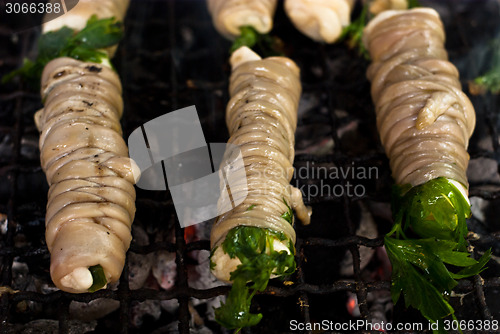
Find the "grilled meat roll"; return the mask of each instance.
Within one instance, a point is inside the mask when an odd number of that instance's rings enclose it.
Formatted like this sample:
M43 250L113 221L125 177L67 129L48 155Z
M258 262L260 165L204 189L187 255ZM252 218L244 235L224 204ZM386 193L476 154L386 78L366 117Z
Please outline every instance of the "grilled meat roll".
M252 226L285 233L287 241L276 241L274 248L280 250L288 250L288 241L295 243L295 232L291 223L281 216L289 210L288 203L296 210L297 215L302 222L309 223L310 211L303 204L301 192L289 184L293 174L294 144L294 136L297 120L297 111L301 90L298 67L290 59L283 57L271 57L263 59L245 46L233 53L231 58L232 72L229 89L231 97L226 110L226 121L230 134L229 143L240 146L246 171L248 186L248 194L245 200L234 209L218 217L212 229L211 238L211 245L215 252L212 260L215 265L213 272L221 280L230 281L230 274L241 262L236 258L230 259L220 246L229 231L238 226ZM238 193L233 193L232 198L238 198ZM220 202L221 207L228 204Z
M425 318L433 323L455 312L448 300L458 279L479 274L489 260L491 251L486 251L478 261L469 256L467 238L468 232L466 219L471 214L466 173L469 157L467 151L468 142L475 125L475 113L471 102L461 90L458 71L448 60L444 45L445 33L438 13L432 9L418 8L410 10L396 10L384 11L368 24L364 32L364 42L372 57L372 62L366 74L372 83L371 92L376 107L377 123L381 141L389 158L392 171L397 184L392 191L392 210L394 214L394 224L391 230L384 238L384 244L393 267L391 293L394 304L404 294L405 304L419 310Z
M343 28L350 24L350 19L351 11L355 0L285 0L284 7L288 16L298 30L312 39L319 42L333 43L340 37Z
M41 92L44 108L36 113L35 117L40 136L41 165L46 174L50 188L48 196L46 219L46 239L48 248L51 253L51 276L57 287L64 291L76 293L87 292L94 282L89 267L101 265L108 283L119 279L131 239L131 226L135 212L135 201L134 176L136 165L128 157L128 148L121 135L119 120L123 111L120 80L116 72L101 64L83 62L70 58L57 58L46 65L42 77Z
M123 111L123 102L121 96L121 86L118 76L110 67L109 59L114 53L116 46L108 42L117 40L115 35L110 39L104 34L111 33L116 34L116 30L109 30L113 20L109 20L98 29L93 31L92 41L84 39L86 56L95 55L102 63L85 62L60 56L64 51L47 53L56 58L46 64L41 79L41 96L45 107L36 113L35 121L40 133L41 164L50 186L46 216L46 239L48 248L51 253L51 277L57 287L67 292L78 293L96 290L119 279L131 239L130 229L135 213L135 195L133 169L138 167L128 158L128 149L123 139L119 121ZM130 0L81 0L72 10L43 25L43 34L52 33L64 28L75 33L85 29L90 22L95 25L99 18L113 17L122 21ZM93 44L108 48L100 50ZM69 46L59 45L61 51ZM80 56L76 51L75 58Z
M272 29L273 23L273 18L277 3L277 0L208 0L208 8L212 16L213 23L218 32L227 38L232 40L240 35L240 28L244 26L250 26L260 33L267 33Z
M309 222L311 211L304 206L301 192L289 184L293 174L294 136L297 120L297 111L301 90L299 68L287 57L271 57L263 59L247 47L240 47L231 56L232 73L229 87L231 98L226 109L226 121L230 134L229 143L240 146L246 175L246 187L231 187L231 196L220 196L219 207L227 207L231 198L244 199L239 205L217 218L211 230L211 268L216 277L225 281L231 281L233 285L225 304L215 310L216 320L226 328L236 329L257 324L263 315L250 313L251 300L254 294L265 289L270 278L290 274L295 270L295 232L293 226L293 206L298 216L305 224Z
M444 47L444 30L438 14L433 9L420 8L406 11L386 11L378 15L366 28L364 34L364 42L372 57L372 62L366 74L372 83L371 93L376 107L377 123L382 143L389 158L394 178L398 184L409 184L415 186L439 177L444 177L459 182L464 192L468 185L466 173L469 157L467 151L468 141L474 129L475 123L475 113L471 102L462 91L457 69L447 59L447 53Z

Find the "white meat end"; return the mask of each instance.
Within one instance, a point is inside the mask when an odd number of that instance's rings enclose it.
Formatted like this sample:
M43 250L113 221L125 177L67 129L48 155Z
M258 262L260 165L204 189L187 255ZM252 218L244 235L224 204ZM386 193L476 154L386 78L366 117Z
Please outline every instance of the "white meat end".
M61 284L66 287L69 288L80 291L85 292L92 286L93 282L93 278L91 273L88 268L84 267L77 267L69 274L60 279Z
M230 258L228 254L223 251L222 246L218 246L211 258L211 261L216 264L212 272L218 279L226 282L230 282L230 273L234 271L241 262L238 258ZM289 254L291 254L287 244L288 240L280 241L274 238L273 246L274 250L280 252L284 250ZM271 279L277 277L276 275L271 275Z

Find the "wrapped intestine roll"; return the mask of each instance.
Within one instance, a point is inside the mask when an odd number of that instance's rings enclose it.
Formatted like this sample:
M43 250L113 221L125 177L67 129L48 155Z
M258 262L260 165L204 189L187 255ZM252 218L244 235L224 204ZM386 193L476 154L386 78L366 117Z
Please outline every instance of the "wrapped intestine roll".
M76 3L50 1L52 11L45 13L42 40L60 29L72 30L74 35L87 28L87 32L77 37L88 44L80 47L60 40L58 45L51 44L49 54L53 57L65 54L78 59L90 59L101 63L87 62L65 57L50 60L45 58L36 60L45 65L41 77L41 96L45 107L35 114L35 122L40 132L39 148L41 164L50 187L48 195L46 218L46 242L51 255L50 274L55 285L62 290L73 293L92 292L118 280L124 266L125 254L131 242L131 226L135 213L135 193L134 184L139 174L138 168L128 157L128 149L121 135L120 118L123 111L122 90L118 75L111 68L110 59L121 36L121 23L125 15L130 0L81 0Z
M366 74L372 83L371 93L376 107L377 123L381 140L390 161L392 172L397 184L417 186L435 178L442 177L458 182L457 186L465 194L468 186L466 173L469 157L467 150L468 142L475 125L475 113L471 102L461 90L458 71L448 60L444 44L445 36L442 23L437 12L427 8L418 8L410 10L392 10L383 12L374 18L364 30L364 43L370 53L372 62Z
M129 4L130 0L79 0L77 4L65 14L58 17L43 24L42 31L44 33L51 31L55 31L65 26L78 31L82 30L86 25L88 19L93 15L97 15L98 18L108 18L113 17L118 21L123 21ZM59 0L50 0L51 4L60 3L62 2ZM48 13L46 19L50 18Z
M221 34L227 38L232 40L240 35L240 28L244 26L250 26L260 33L264 34L269 32L272 28L273 24L273 18L277 3L277 0L208 0L208 8L211 14L214 26Z
M418 8L409 10L393 10L381 12L366 27L363 35L364 43L373 60L366 74L372 83L371 92L376 109L377 125L382 143L389 158L393 176L397 184L392 190L393 228L384 236L384 245L393 268L391 279L391 294L393 302L397 303L403 293L406 306L411 306L420 311L425 318L437 325L437 321L449 316L456 317L449 301L458 279L480 274L492 254L488 250L477 261L469 256L467 219L471 214L466 171L469 159L467 147L475 125L475 113L471 102L461 90L458 71L449 61L444 47L445 37L443 25L437 12L429 8ZM427 298L421 298L424 290ZM420 289L415 289L416 281Z
M40 133L41 164L50 186L46 216L46 242L51 255L51 277L56 286L62 290L74 293L87 292L94 283L93 276L89 268L101 265L107 283L116 282L120 277L131 238L131 226L135 213L134 173L138 173L136 165L128 157L128 148L121 135L120 119L123 109L120 80L117 74L105 65L80 61L70 58L57 58L46 65L41 79L41 92L44 108L34 116Z
M351 11L355 0L285 0L284 7L287 14L297 29L312 39L319 42L333 43L340 37L343 28L350 24L350 19Z
M262 59L247 47L242 47L233 53L231 58L232 72L229 89L231 97L226 109L226 121L230 134L229 143L240 146L246 171L248 190L247 198L234 209L218 217L212 229L211 238L211 247L215 250L212 260L215 266L212 271L221 280L230 281L230 275L241 262L237 257L231 259L220 246L229 231L239 226L257 227L284 234L285 240L274 240L274 249L280 251L285 250L290 253L289 243L294 244L296 236L293 226L293 215L287 220L284 216L290 209L288 205L295 209L300 220L305 223L309 222L311 211L303 205L301 192L289 184L293 174L294 138L297 120L297 111L301 90L298 67L287 57L271 57Z

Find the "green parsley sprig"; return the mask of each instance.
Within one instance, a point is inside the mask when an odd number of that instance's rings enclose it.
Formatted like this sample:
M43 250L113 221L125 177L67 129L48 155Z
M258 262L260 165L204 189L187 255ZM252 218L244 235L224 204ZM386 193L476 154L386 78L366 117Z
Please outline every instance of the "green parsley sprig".
M25 59L22 67L6 75L2 79L2 83L6 83L15 77L20 76L35 87L39 86L39 81L43 70L46 64L55 58L64 57L69 57L80 60L100 63L107 58L107 54L102 49L118 44L123 36L123 28L122 23L113 18L98 19L96 15L92 15L87 22L85 28L78 32L66 27L43 34L38 41L38 57L34 60Z
M282 218L284 219L293 226L294 222L294 215L293 210L289 205L285 199L286 198L283 198L283 202L284 202L287 208L287 211L282 214L281 217Z
M240 28L240 36L237 37L231 46L230 53L232 53L241 47L246 46L252 49L256 52L263 57L278 56L283 56L284 54L282 50L283 46L281 41L276 37L272 36L268 34L261 34L251 26L244 26Z
M485 94L489 92L496 95L500 94L500 33L495 38L488 43L487 49L487 53L491 59L488 62L488 66L489 70L486 71L471 81L469 81L469 90L472 95L481 95ZM482 50L485 48L481 48Z
M288 246L290 253L284 250L277 252L273 247L274 240L287 241L285 234L266 229L248 226L238 226L229 231L222 245L222 250L232 258L238 258L242 263L231 273L230 278L233 283L225 304L215 310L216 321L226 328L240 330L244 327L254 326L261 321L262 313L255 314L250 312L251 300L258 291L264 291L272 273L279 276L294 273L296 266L294 255L295 251L293 243L289 241Z
M340 41L346 41L347 45L352 49L358 49L359 55L364 57L365 59L369 60L370 58L368 50L365 47L362 40L363 35L363 31L365 27L369 20L369 3L370 2L366 1L359 16L347 26L343 28L343 30L339 38Z
M493 94L500 94L500 65L494 67L490 70L484 74L474 79L472 84L474 85L475 91L481 93L489 91Z
M471 213L469 204L457 188L447 178L438 178L416 187L406 186L394 188L392 208L395 219L394 227L384 238L386 250L393 267L391 293L393 302L397 303L402 292L407 307L411 306L419 310L424 317L433 323L449 315L454 316L454 310L448 301L451 291L457 284L458 279L469 277L480 273L490 258L491 250L487 251L478 261L474 260L467 251L467 244L466 237L468 232L466 222ZM463 268L456 273L457 267Z

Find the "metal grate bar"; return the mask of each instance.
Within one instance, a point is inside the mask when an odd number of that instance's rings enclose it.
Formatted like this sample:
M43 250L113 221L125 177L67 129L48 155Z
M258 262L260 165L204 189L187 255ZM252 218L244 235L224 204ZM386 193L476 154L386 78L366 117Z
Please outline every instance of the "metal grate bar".
M120 333L123 334L129 334L129 325L130 313L131 291L129 287L129 281L128 262L127 260L123 270L122 276L120 278L117 295L120 302L120 310L119 308L120 316L120 326L121 324Z
M304 272L302 268L303 263L305 258L304 253L304 249L302 240L298 238L296 249L298 250L297 269L297 280L299 285L305 284ZM305 292L300 292L298 299L298 303L300 307L302 319L306 323L310 322L311 320L309 304L310 302L308 294ZM312 333L309 330L308 333Z
M186 243L184 237L184 229L180 227L179 221L175 220L175 234L176 254L177 274L176 285L182 290L188 290L188 277L185 259L187 254L186 249ZM180 294L177 299L179 303L179 309L178 314L179 320L178 329L180 334L189 334L190 330L189 295L185 294ZM179 91L179 81L176 75L176 70L174 61L172 60L170 68L170 84L172 95L171 102L172 106L172 110L176 110L179 106L177 98L177 95ZM176 2L171 0L168 4L169 30L169 42L171 47L177 45L175 36L176 26L175 8Z
M188 290L188 283L187 270L186 265L184 260L186 256L186 244L184 238L184 229L180 227L180 226L176 220L175 228L175 232L177 249L176 255L177 273L177 280L176 285L181 289ZM189 295L185 294L179 294L178 298L179 306L179 323L178 327L181 334L189 334L189 322L190 318L189 307Z

